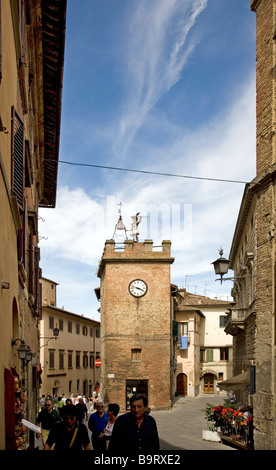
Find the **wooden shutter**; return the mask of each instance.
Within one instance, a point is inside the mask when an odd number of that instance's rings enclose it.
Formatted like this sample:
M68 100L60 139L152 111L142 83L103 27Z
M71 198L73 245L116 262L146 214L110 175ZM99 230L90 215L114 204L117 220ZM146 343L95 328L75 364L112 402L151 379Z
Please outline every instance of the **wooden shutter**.
M206 362L213 362L213 349L206 349Z
M41 285L39 281L40 277L40 270L39 266L40 254L40 250L38 246L34 247L34 273L33 277L34 281L34 292L33 292L35 300L34 311L34 316L40 318L41 318L41 314L42 310L41 305L42 298L41 289Z
M18 235L18 260L23 263L25 270L27 269L26 260L27 245L28 229L28 209L27 198L24 198L24 203L23 212L21 217L22 221L22 229L19 230Z
M11 153L11 190L12 194L16 196L18 205L23 210L24 188L24 126L22 121L19 116L16 112L14 107L12 107L12 114Z

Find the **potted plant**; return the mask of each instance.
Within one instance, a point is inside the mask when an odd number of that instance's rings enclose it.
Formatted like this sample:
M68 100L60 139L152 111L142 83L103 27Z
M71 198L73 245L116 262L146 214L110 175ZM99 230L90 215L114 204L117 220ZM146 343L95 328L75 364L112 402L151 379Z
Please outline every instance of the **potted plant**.
M243 412L241 412L237 410L235 417L234 415L234 420L237 424L244 425L245 423L245 418Z
M211 404L207 403L206 408L203 410L204 412L207 423L208 430L203 430L202 433L202 439L210 441L220 442L221 441L219 433L217 431L217 427L219 415L222 407L215 407Z

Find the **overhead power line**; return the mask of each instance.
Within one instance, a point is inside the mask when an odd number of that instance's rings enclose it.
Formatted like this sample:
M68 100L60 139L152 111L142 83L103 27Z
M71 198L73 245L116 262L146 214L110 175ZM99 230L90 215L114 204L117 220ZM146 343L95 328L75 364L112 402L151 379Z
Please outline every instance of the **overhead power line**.
M91 164L86 163L72 162L60 160L56 163L61 163L74 166L85 167L97 168L111 170L130 172L153 175L182 178L200 180L231 183L245 184L249 183L246 181L236 180L216 178L205 177L193 176L177 174L168 173L134 169L126 168L115 167L103 165ZM49 161L55 162L52 160L46 160Z

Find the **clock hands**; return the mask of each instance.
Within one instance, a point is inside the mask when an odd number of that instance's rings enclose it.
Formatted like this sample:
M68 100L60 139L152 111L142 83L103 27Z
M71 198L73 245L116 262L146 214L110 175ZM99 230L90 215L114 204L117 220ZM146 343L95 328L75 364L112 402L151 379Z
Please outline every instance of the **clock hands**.
M147 286L145 282L141 280L137 279L130 283L129 288L130 293L135 297L141 297L146 294L147 290Z

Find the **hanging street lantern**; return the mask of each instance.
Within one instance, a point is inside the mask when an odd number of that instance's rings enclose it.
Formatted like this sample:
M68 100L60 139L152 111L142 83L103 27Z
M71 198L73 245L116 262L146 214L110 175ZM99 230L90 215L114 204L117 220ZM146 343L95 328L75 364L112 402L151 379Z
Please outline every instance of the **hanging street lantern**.
M223 251L222 247L219 251L220 256L217 260L210 264L213 264L215 272L218 275L220 275L220 280L222 285L223 275L227 274L229 267L230 261L222 256L223 255Z

